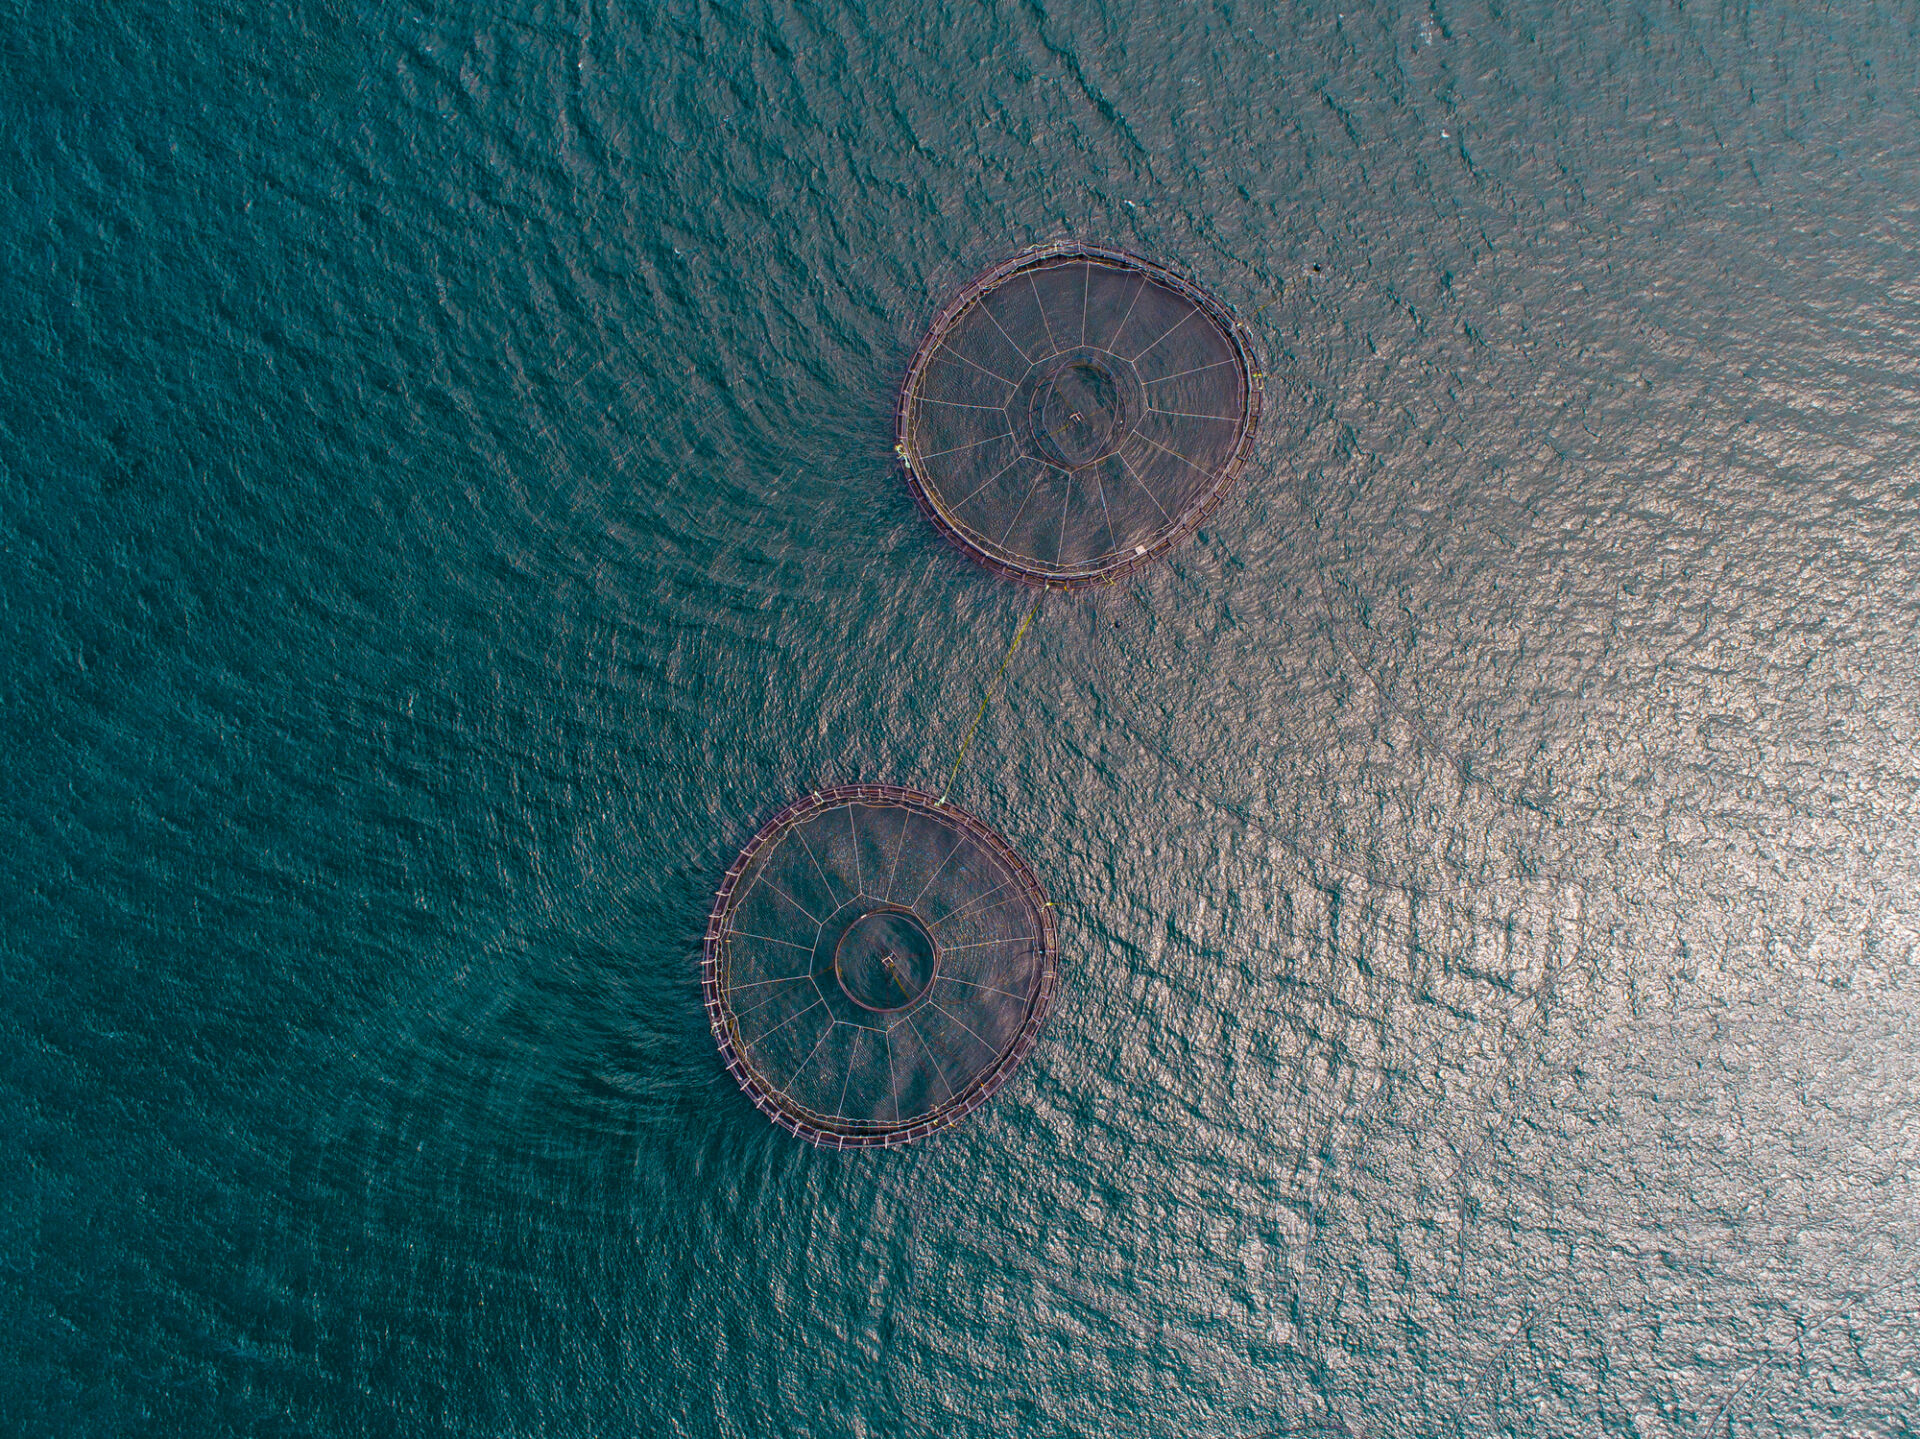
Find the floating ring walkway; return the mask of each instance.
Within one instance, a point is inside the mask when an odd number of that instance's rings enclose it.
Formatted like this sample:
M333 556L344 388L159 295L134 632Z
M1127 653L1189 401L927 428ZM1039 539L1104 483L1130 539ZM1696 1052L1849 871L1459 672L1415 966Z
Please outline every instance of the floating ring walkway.
M896 412L896 449L915 499L944 536L983 566L1024 583L1060 589L1107 583L1151 561L1190 535L1230 490L1250 451L1262 406L1250 338L1221 304L1170 270L1123 252L1063 241L1024 252L971 281L938 317L911 362Z
M949 1127L993 1095L1031 1048L1057 988L1057 939L1053 913L1030 867L989 826L950 804L896 785L863 785L827 789L789 804L765 824L726 873L711 914L702 969L704 1001L726 1066L757 1107L788 1131L825 1148L894 1147Z

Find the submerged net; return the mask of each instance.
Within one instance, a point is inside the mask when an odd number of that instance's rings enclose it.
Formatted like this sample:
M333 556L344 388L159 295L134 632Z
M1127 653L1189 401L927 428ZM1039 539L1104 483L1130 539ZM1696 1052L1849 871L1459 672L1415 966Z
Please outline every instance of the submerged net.
M1061 588L1109 581L1155 558L1192 532L1231 487L1251 445L1261 405L1248 339L1222 306L1187 282L1144 259L1076 244L1057 244L1024 253L971 282L937 320L912 361L896 415L897 449L915 497L947 538L983 565L1023 581Z
M923 794L892 786L853 786L824 791L791 804L761 829L729 871L717 897L707 935L702 985L712 1026L730 1072L762 1111L796 1135L832 1148L901 1144L955 1123L995 1091L1030 1048L1055 994L1057 949L1052 913L1031 870L993 831L972 816Z

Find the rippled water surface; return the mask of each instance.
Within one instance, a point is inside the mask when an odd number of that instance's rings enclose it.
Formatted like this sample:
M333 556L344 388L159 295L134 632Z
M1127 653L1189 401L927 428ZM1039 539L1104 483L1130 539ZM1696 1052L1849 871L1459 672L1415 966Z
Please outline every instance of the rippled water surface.
M12 6L0 31L0 1182L0 1430L25 1434L956 1435L1898 1435L1920 1429L1920 737L1920 17L1911 6L972 6L140 4ZM954 791L1033 861L1061 916L1062 1002L1015 1081L959 1129L898 1153L815 1152L761 1119L721 1069L699 1000L699 938L720 875L766 814L819 783L938 784L1031 597L960 560L918 516L891 462L893 393L924 326L965 278L1028 243L1067 235L1149 254L1205 285L1248 322L1266 365L1267 415L1242 487L1170 561L1103 593L1045 598Z

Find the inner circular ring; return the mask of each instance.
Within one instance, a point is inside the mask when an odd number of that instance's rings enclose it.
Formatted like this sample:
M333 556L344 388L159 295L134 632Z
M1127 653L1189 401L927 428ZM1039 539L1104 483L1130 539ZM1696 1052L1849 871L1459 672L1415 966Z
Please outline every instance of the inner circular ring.
M1103 360L1084 350L1069 354L1051 367L1033 388L1027 415L1035 443L1048 457L1071 470L1090 465L1115 452L1133 424L1128 388Z
M938 973L940 949L926 925L907 908L881 904L863 913L846 928L835 947L832 966L839 986L856 1005L871 1012L890 1013L910 1007L928 990Z

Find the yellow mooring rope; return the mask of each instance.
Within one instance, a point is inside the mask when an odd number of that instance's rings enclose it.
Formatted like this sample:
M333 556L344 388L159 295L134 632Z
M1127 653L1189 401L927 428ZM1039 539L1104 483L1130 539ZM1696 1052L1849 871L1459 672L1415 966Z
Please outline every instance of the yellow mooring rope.
M944 804L950 794L967 751L997 689L1040 606L1037 599L1018 627L1006 655L988 687L977 712L958 749L945 787L938 801Z

